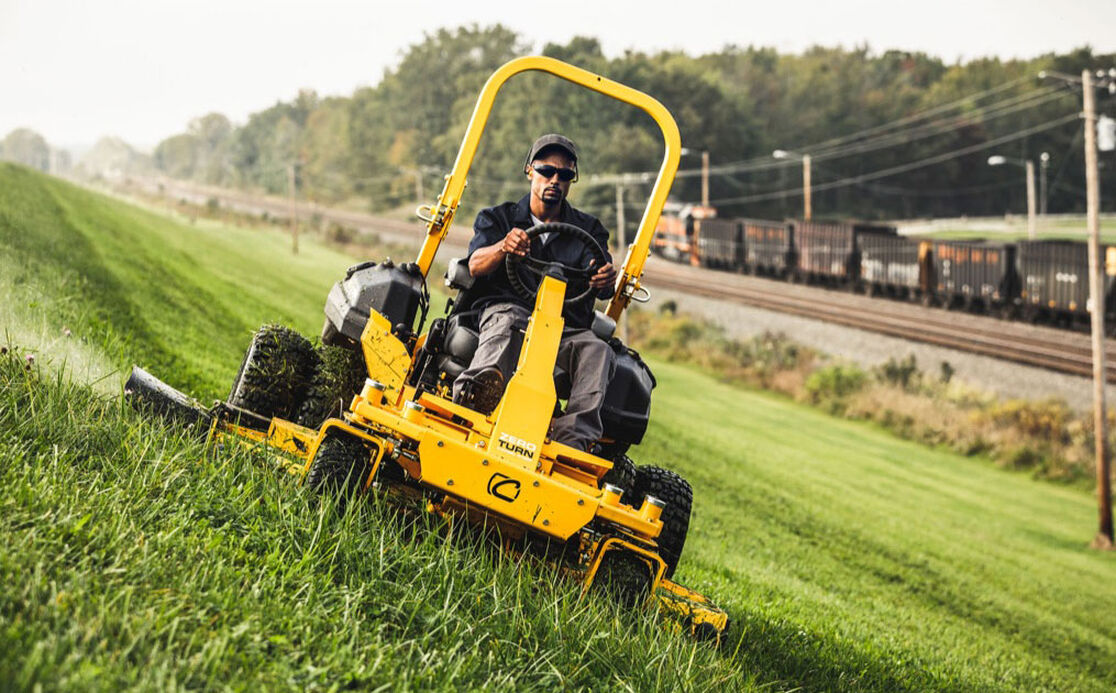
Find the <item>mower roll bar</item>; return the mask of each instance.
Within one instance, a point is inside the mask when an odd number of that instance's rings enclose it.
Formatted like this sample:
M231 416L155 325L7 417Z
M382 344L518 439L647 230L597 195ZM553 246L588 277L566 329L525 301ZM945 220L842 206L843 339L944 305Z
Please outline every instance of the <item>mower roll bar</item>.
M665 152L657 178L634 240L629 246L623 266L618 272L614 295L607 309L607 315L616 321L633 297L638 301L647 291L639 284L654 232L678 167L681 151L680 133L673 116L660 102L645 93L585 70L552 58L541 56L526 56L509 61L495 71L486 82L479 96L452 170L436 203L419 207L418 215L427 225L427 233L416 261L424 277L428 273L438 249L448 232L465 189L469 170L474 158L498 91L508 79L522 72L531 71L547 72L573 83L639 108L651 116L660 127L664 140Z

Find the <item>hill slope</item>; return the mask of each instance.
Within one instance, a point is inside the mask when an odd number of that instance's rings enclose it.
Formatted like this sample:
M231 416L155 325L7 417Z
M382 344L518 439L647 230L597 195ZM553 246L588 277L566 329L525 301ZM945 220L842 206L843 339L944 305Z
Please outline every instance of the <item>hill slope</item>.
M695 515L678 578L726 606L736 625L720 651L661 630L650 616L618 612L598 600L578 601L573 588L534 564L492 554L470 538L427 527L412 533L375 501L340 519L243 452L208 452L184 435L140 420L112 397L23 368L23 352L0 359L0 562L0 614L0 682L90 688L198 686L462 688L603 687L612 689L790 687L884 690L1109 690L1116 686L1116 627L1107 607L1116 595L1114 557L1085 550L1093 520L1092 498L1079 491L1038 483L982 463L904 443L871 426L835 420L777 397L730 388L681 366L652 364L659 380L652 427L635 457L683 472L695 487ZM136 353L162 377L199 395L221 396L253 326L266 319L282 319L315 333L325 288L350 260L316 248L291 259L282 236L264 232L182 225L17 168L0 166L0 294L21 298L20 311L4 311L0 331L26 335L38 300L88 340L73 353L120 368ZM155 277L173 278L172 287L147 294Z
M56 335L65 327L93 353L122 369L134 362L148 367L172 384L205 398L224 396L250 335L261 323L273 320L289 324L312 336L321 330L323 297L353 259L317 244L302 242L299 255L291 254L289 239L273 231L225 226L203 221L195 225L149 212L7 163L0 163L0 296L8 296L14 324L49 324Z

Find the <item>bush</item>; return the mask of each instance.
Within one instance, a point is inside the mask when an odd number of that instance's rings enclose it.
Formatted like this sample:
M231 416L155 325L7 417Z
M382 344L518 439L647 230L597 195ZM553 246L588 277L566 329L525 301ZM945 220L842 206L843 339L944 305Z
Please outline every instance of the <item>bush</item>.
M868 374L853 365L836 364L821 368L813 372L806 380L804 385L805 395L810 402L817 404L826 404L831 411L844 411L844 399L863 388L868 379Z
M872 371L877 380L906 389L910 389L917 386L921 381L921 373L918 368L914 354L910 354L905 358L897 361L893 356Z
M1069 424L1073 417L1072 413L1064 401L1052 399L1038 401L1010 400L992 405L982 413L982 419L998 425L1013 427L1025 436L1032 437L1050 442L1069 443Z
M356 230L352 228L331 221L325 232L325 239L329 242L339 244L348 244L353 242L357 235Z

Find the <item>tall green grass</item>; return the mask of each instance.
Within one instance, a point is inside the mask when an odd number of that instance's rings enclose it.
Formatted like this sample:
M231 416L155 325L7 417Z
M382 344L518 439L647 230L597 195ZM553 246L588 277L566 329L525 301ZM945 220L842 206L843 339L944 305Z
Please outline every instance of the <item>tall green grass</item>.
M75 335L57 351L45 341L28 371L24 349L0 358L0 622L0 687L16 689L237 688L721 690L739 688L830 690L1111 690L1116 687L1116 624L1106 606L1116 599L1115 557L1086 550L1095 519L1092 498L1080 489L1051 486L986 464L896 439L873 425L837 420L781 397L724 385L690 368L653 362L658 381L651 428L635 459L681 471L695 486L695 506L689 541L676 577L728 608L735 627L718 649L672 632L651 613L625 612L591 598L533 561L499 554L472 534L425 519L404 520L375 498L340 517L246 450L204 448L191 433L145 421L108 394L71 377L60 362L76 355L120 369L134 358L193 395L221 396L253 327L270 318L316 333L325 289L351 260L312 246L293 259L279 234L173 222L11 166L0 166L0 249L19 276L0 275L0 287L28 304L0 314L7 334L41 334L43 322L30 303L42 300ZM148 294L152 276L172 276L171 287Z
M194 432L166 428L143 419L120 403L61 377L28 370L14 352L0 358L0 532L5 544L0 566L0 687L31 690L35 685L72 690L137 688L348 689L420 690L597 688L644 690L748 685L748 678L716 650L663 630L653 616L622 611L600 598L579 599L575 586L534 561L501 554L472 533L419 516L407 522L379 500L353 505L343 516L306 494L294 479L243 448L206 449Z

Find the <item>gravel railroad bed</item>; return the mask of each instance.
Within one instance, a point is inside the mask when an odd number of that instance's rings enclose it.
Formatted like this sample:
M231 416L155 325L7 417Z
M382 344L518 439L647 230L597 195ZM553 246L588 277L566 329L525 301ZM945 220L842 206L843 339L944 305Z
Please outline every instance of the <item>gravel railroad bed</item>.
M1092 407L1092 385L1090 379L1017 364L989 357L899 339L839 325L771 311L728 301L722 301L661 289L652 288L652 299L645 309L656 310L667 300L674 300L679 310L708 318L720 326L732 337L745 338L768 331L785 333L792 340L829 355L869 367L885 362L889 357L902 358L913 353L921 369L932 377L938 374L941 362L948 361L955 371L954 378L980 390L996 393L1005 398L1040 399L1053 396L1064 399L1074 409L1085 411ZM1116 396L1116 386L1109 385L1106 391L1106 402L1113 403Z

